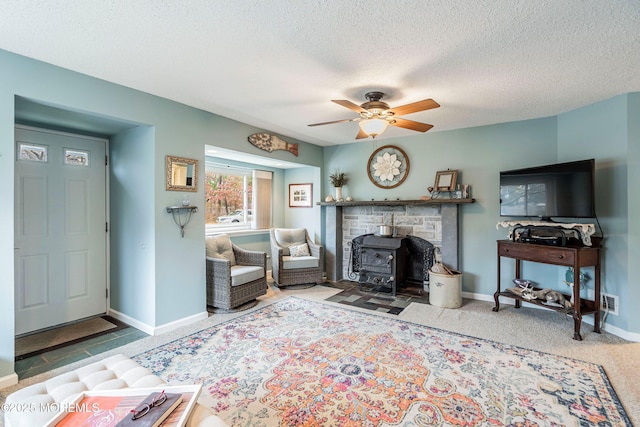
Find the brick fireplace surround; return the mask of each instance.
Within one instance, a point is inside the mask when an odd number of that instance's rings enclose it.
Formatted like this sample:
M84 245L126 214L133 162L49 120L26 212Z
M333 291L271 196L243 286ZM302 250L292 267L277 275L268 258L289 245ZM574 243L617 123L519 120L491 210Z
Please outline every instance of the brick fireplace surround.
M351 240L360 235L370 233L378 233L379 225L396 225L398 235L413 235L431 242L439 253L436 258L451 268L458 269L458 208L460 204L473 203L475 199L441 199L435 200L358 201L330 203L319 203L323 208L325 216L325 246L327 279L333 281L348 279L348 271Z

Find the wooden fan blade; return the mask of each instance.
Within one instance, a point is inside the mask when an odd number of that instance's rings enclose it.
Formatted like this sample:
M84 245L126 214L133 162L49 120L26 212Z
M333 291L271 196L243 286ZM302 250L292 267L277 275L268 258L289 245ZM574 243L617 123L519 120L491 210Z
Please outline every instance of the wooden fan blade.
M361 139L368 138L369 135L361 129L360 129L356 137L356 139Z
M387 112L395 114L393 116L398 116L417 112L431 109L440 107L440 105L432 99L426 99L424 100L392 108Z
M342 106L352 110L359 113L365 113L368 111L367 110L356 104L350 101L346 100L332 100L332 102L336 103Z
M421 132L425 132L432 128L433 125L400 118L394 118L389 124L393 126L399 127L415 131Z
M310 124L307 126L317 126L331 124L346 122L351 122L360 120L359 116L358 118L348 119L338 120L326 122Z

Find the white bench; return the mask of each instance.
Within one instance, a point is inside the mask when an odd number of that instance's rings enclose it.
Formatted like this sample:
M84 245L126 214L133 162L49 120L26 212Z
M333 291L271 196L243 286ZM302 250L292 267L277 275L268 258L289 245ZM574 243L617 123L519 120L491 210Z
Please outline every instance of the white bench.
M163 380L124 355L119 354L57 376L43 382L31 385L17 391L6 397L5 404L6 411L4 419L5 427L31 427L44 425L56 414L52 412L46 412L46 408L53 408L57 407L54 403L63 405L72 402L81 392L88 391L113 390L127 388L147 388L166 384ZM223 427L227 425L208 408L198 404L194 409L187 423L188 427ZM40 411L39 408L45 408L45 411Z

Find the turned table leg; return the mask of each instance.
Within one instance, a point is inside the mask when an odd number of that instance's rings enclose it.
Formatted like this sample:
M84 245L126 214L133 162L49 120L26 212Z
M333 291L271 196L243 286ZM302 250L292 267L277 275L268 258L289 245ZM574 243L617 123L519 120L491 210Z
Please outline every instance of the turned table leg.
M582 337L580 333L582 318L582 317L581 313L577 312L574 310L573 316L574 320L574 334L573 339L575 340L582 341Z
M574 334L573 339L576 340L581 341L582 339L580 332L581 332L581 325L582 319L581 308L580 285L580 267L576 261L573 269L574 273L573 294L574 306L573 310L574 326Z
M499 309L499 294L501 290L501 258L500 254L499 245L498 246L497 267L497 289L495 293L494 294L495 306L492 310L492 311L497 312Z

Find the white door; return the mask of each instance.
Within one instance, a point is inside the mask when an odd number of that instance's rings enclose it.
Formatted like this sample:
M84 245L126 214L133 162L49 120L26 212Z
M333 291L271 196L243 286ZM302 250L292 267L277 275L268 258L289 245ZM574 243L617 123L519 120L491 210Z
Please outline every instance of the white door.
M15 205L15 310L17 335L106 312L107 301L106 292L107 287L106 256L107 239L106 232L106 140L21 126L15 126L16 150Z

